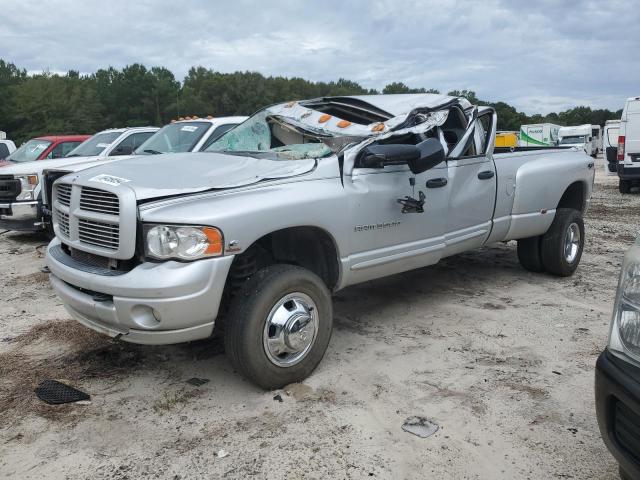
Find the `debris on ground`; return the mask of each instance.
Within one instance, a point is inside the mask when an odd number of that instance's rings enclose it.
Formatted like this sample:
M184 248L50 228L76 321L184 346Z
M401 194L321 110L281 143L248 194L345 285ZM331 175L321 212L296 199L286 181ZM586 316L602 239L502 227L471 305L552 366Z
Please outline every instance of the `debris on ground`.
M413 434L422 438L426 438L431 436L439 430L439 426L424 417L416 416L411 417L407 418L402 426L402 429L407 432Z
M220 458L224 458L230 455L230 453L223 449L221 449L217 452L217 456Z
M283 402L282 396L280 394L276 394L273 398L274 401L277 401L281 403Z
M190 384L190 385L198 387L203 385L209 382L209 380L210 379L193 377L187 380L186 379L186 383Z
M56 405L90 400L90 395L75 388L55 380L47 379L42 382L36 387L35 392L39 399L51 405Z

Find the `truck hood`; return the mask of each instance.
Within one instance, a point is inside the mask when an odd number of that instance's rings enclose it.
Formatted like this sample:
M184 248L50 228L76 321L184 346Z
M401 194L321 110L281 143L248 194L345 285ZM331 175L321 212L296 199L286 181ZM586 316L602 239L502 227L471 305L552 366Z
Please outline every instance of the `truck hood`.
M88 157L92 160L71 164L66 164L58 166L44 168L43 170L50 171L62 171L71 173L102 165L111 162L133 158L133 156L117 156L113 157Z
M92 161L103 161L109 157L70 157L68 158L64 158L44 160L39 160L27 162L6 162L2 165L0 165L0 175L6 175L41 174L44 169L64 169L69 166L77 164L86 163ZM111 157L114 160L122 157Z
M135 193L137 199L142 200L204 191L214 189L224 189L244 186L270 179L280 179L300 175L312 171L316 164L316 159L294 160L273 160L210 152L163 154L129 159L125 162L114 162L67 175L66 179L99 188L101 184L131 188Z

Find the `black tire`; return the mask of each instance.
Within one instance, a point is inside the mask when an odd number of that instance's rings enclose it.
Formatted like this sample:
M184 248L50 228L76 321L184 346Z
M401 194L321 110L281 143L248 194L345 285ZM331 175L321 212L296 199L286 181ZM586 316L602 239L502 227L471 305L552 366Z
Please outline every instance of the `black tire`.
M331 294L322 280L312 272L298 266L281 264L267 267L259 271L243 284L231 302L225 330L225 351L233 366L244 376L254 383L268 390L280 388L294 382L300 382L310 375L323 358L331 336L333 320ZM318 325L314 341L308 351L297 364L285 367L277 365L268 356L263 341L263 336L267 319L271 311L284 296L295 292L301 293L312 299L317 310Z
M49 241L53 239L55 236L55 234L51 217L47 217L49 218L45 218L46 223L44 233L46 237Z
M584 245L585 234L583 221L581 212L575 209L559 208L551 225L547 232L541 237L541 253L542 265L547 272L558 276L571 276L575 271L580 261ZM577 250L573 258L570 261L565 254L565 238L571 225L576 225L579 232L579 238L577 242Z
M620 179L619 182L619 192L622 194L626 194L630 193L632 185L631 181L627 180L624 180Z
M622 468L623 467L619 467L619 475L621 479L622 480L632 480L632 477L625 472Z
M541 236L536 236L517 240L517 251L519 262L523 268L529 271L537 273L545 271L542 263L540 250L541 240Z

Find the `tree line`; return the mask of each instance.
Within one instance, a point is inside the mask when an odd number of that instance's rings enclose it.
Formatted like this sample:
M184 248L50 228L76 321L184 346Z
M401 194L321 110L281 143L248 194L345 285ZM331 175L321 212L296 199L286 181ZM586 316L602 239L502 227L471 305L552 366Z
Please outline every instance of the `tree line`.
M266 105L285 101L323 96L392 93L440 93L437 89L411 88L401 82L390 83L380 91L365 88L355 82L345 79L329 82L312 82L299 77L265 76L256 72L243 72L223 73L202 67L192 67L181 83L172 72L163 67L148 68L140 64L133 64L120 69L110 67L85 76L72 70L63 75L46 71L36 74L29 74L12 63L0 59L0 130L6 131L9 137L20 143L39 135L51 134L92 133L107 128L127 126L162 125L181 116L208 116L249 115ZM563 125L575 125L587 123L604 125L606 120L621 118L621 110L614 112L604 109L593 110L587 106L581 106L557 113L526 115L504 102L491 102L480 100L472 90L453 90L447 94L465 97L475 104L493 106L498 112L498 130L518 130L521 124L548 122Z

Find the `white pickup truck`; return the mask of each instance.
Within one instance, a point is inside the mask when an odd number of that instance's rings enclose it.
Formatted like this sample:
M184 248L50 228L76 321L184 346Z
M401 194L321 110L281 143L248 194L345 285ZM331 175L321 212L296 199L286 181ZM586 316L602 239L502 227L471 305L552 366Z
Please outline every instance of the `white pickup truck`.
M44 231L52 234L45 184L45 180L48 176L54 179L73 170L79 170L119 160L131 159L134 152L138 155L146 155L170 152L187 152L198 151L213 141L229 129L248 117L219 117L178 121L167 125L160 129L156 127L141 127L105 130L88 139L73 150L64 158L23 163L1 167L0 172L0 228L23 231Z
M216 321L224 325L225 349L236 369L264 388L275 388L306 378L321 360L330 340L333 318L330 293L357 283L437 263L442 258L498 241L518 240L518 256L525 269L565 276L573 274L580 260L585 239L582 216L589 203L594 181L594 162L582 149L532 148L494 150L497 117L493 108L473 106L463 98L424 94L320 98L269 106L222 136L201 153L143 158L103 165L56 179L52 191L55 238L46 249L52 285L70 314L85 326L126 341L147 344L167 344L206 338L212 334Z

